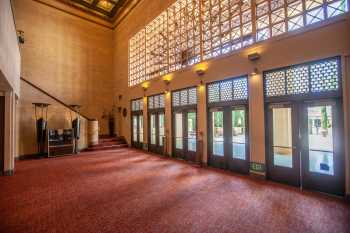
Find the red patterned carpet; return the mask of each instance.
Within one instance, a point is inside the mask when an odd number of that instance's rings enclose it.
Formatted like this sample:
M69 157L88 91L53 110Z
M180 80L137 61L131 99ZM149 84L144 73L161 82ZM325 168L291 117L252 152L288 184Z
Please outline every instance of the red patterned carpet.
M253 233L324 232L335 233L350 232L350 205L338 199L310 192L302 192L295 188L264 181L258 181L251 178L211 169L197 168L183 162L167 159L130 149L122 149L118 151L91 152L72 157L26 161L21 161L16 164L16 174L12 177L0 177L0 233L136 233L141 232L158 233L162 232L181 233L221 233L228 232Z

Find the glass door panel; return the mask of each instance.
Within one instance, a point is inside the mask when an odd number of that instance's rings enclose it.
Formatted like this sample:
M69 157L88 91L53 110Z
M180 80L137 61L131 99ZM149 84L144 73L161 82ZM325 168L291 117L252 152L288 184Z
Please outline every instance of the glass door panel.
M273 162L274 166L278 166L282 167L293 168L293 158L292 135L292 110L289 106L284 108L274 108L273 111L273 117L272 115L273 121L273 140L272 138L273 143L272 148L273 146Z
M211 121L212 127L212 151L213 155L220 156L224 156L224 129L223 125L224 123L223 118L224 112L222 111L214 111L211 113L212 117L212 123Z
M133 137L133 142L138 142L138 116L133 116L133 120L132 123L133 121L132 125L133 129L133 135L132 133Z
M300 186L300 148L298 147L300 134L298 123L299 122L298 117L299 110L297 104L287 103L282 103L280 104L271 104L268 108L268 123L267 127L269 134L268 140L269 144L269 151L267 156L268 160L268 177L273 180L284 183L296 186Z
M196 141L196 113L194 112L188 112L187 115L187 131L188 147L188 151L196 152L197 148Z
M138 133L139 131L139 142L142 143L143 143L143 116L140 115L138 119L139 121L139 125L138 123L139 128Z
M333 160L334 154L333 135L333 131L332 106L329 105L308 107L307 112L308 125L309 159L309 171L312 172L319 173L327 175L334 175L334 164Z
M156 132L156 114L151 114L150 117L150 133L151 131L150 140L151 138L150 142L152 145L156 145L156 139L157 141Z
M234 159L238 159L245 160L246 158L246 129L245 114L245 110L232 110L232 156Z
M159 146L163 146L164 144L165 129L164 122L165 122L164 119L164 113L160 113L158 116L158 122L159 126L158 124L159 130Z
M303 109L301 130L302 134L301 143L302 141L302 181L303 187L339 195L343 195L345 191L345 171L343 135L343 120L341 111L342 107L341 102L336 100L325 100L324 102L316 101L305 103Z
M183 149L183 114L181 113L176 113L175 116L175 148L181 150Z

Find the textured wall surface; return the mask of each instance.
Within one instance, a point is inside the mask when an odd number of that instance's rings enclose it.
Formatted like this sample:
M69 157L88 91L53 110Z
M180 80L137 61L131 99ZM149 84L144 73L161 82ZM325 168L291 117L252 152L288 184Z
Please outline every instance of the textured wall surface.
M20 114L16 117L19 123L19 141L18 148L19 152L18 155L28 155L37 153L36 134L36 125L35 110L32 104L34 102L43 102L51 104L48 109L48 114L47 118L48 124L48 128L57 129L64 129L71 128L71 115L73 119L77 116L73 113L67 108L53 100L27 84L28 83L21 82L21 94L22 96L18 106L18 111ZM81 136L79 142L79 148L86 148L88 143L87 128L87 120L81 117ZM40 109L38 109L37 114L38 118L42 116ZM46 112L44 112L44 118L46 118Z
M21 67L21 60L19 48L18 44L17 39L16 29L14 23L10 0L2 0L0 3L0 69L10 89L14 91L16 95L19 95L20 69Z
M83 106L82 112L89 117L98 119L100 123L100 134L105 134L107 130L107 122L101 119L103 110L111 108L113 101L112 86L113 66L113 31L106 28L71 15L31 0L14 0L14 9L17 28L24 31L26 43L21 46L22 64L22 76L39 87L68 104L79 104ZM25 97L20 99L21 113L20 132L24 132L29 139L21 142L19 155L32 153L32 135L27 134L25 122L32 119L33 113L27 105L40 97L33 93L29 94L27 89L22 90ZM59 116L51 119L51 125L59 125L61 120Z

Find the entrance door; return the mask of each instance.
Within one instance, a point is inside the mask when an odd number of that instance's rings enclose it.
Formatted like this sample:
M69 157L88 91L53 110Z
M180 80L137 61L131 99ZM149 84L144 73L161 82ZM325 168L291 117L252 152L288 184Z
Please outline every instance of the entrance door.
M300 151L298 146L299 140L299 131L297 119L298 119L297 106L291 103L282 103L278 104L273 104L269 105L268 110L269 140L270 148L269 146L268 167L268 174L270 179L283 182L291 185L300 186L300 160L299 155Z
M133 147L138 148L142 148L143 142L143 117L142 113L140 114L133 114L132 117L132 143Z
M163 154L164 150L165 136L165 117L164 112L153 112L149 114L149 142L149 150L154 153Z
M240 106L213 108L209 109L209 132L210 138L209 153L210 155L209 160L209 164L214 167L232 170L233 171L243 173L249 173L249 158L247 126L247 111L245 106Z
M307 102L302 105L302 118L300 130L302 135L301 145L302 173L302 183L303 187L316 190L340 195L344 195L345 189L344 185L345 181L344 171L345 169L344 152L342 143L344 138L343 131L343 121L341 115L341 102L333 100L332 101L318 102Z
M269 140L268 167L268 177L274 180L306 188L340 195L344 195L344 154L342 142L343 134L343 129L341 113L341 103L337 100L325 100L323 101L310 101L279 104L270 104L268 116Z
M197 142L197 115L196 110L182 110L174 113L174 148L175 156L183 159L189 161L196 162Z
M4 139L5 115L5 98L4 96L0 96L0 174L3 172L4 168Z

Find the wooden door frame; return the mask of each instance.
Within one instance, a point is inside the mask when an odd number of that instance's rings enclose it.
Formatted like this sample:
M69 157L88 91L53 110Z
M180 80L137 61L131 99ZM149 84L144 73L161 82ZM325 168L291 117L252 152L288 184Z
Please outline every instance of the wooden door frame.
M297 187L301 186L300 171L300 148L299 144L300 140L298 140L299 136L299 121L298 123L299 115L299 106L294 102L288 101L290 102L280 102L266 103L265 108L265 120L266 130L265 128L266 140L265 144L266 146L266 154L265 158L266 164L266 176L267 178L277 182L286 183ZM274 168L273 154L273 149L272 151L273 143L273 128L269 126L273 125L273 119L272 110L269 105L276 105L287 106L291 108L292 134L292 158L293 168L278 167ZM296 173L297 176L293 179L292 174L287 173ZM289 169L289 172L288 172L284 169Z
M250 170L250 153L249 132L249 107L248 103L243 105L237 105L229 107L228 107L230 119L230 124L229 122L230 128L230 137L229 144L231 152L230 155L230 159L226 158L227 159L227 163L228 169L237 172L244 174L249 174ZM245 149L246 159L244 160L232 158L232 111L234 111L235 110L244 110L245 112Z
M139 133L140 135L139 128L139 118L142 117L143 117L143 111L139 110L141 111L135 111L131 112L131 143L132 147L140 149L142 149L142 147L143 143L140 142ZM133 139L134 135L133 120L134 116L138 117L137 118L137 140L136 143Z
M173 117L172 126L172 133L173 143L172 141L173 149L173 157L175 157L183 159L189 161L196 162L196 160L198 149L197 141L198 137L198 117L197 104L195 105L190 105L174 107L172 113L172 119ZM190 112L194 112L196 115L196 152L188 151L188 130L187 125L188 121L187 114ZM182 125L183 145L183 149L176 149L176 133L175 128L176 120L175 116L178 112L182 114Z
M341 98L332 98L334 99L329 99L306 101L300 103L300 107L303 111L300 111L301 126L300 124L302 138L301 140L302 144L300 145L302 162L305 166L302 167L302 173L301 173L303 184L303 188L325 192L343 196L345 192L345 143L342 139L344 136L344 123L343 104ZM333 122L336 122L336 128L334 128L333 140L334 156L337 160L333 159L333 164L335 173L333 176L316 173L311 173L309 170L309 150L307 124L307 108L310 106L321 106L325 104L332 105L332 116Z
M5 144L4 146L5 132L5 96L1 96L0 94L0 174L3 174L4 170L4 163L5 157L4 159L4 154Z
M164 144L166 140L164 141L162 146L160 146L159 135L159 115L162 114L164 115L164 122L165 120L165 108L159 108L157 109L148 109L148 133L148 150L151 152L159 154L164 154ZM151 144L151 115L154 114L155 114L156 120L155 118L156 136L156 143L155 145Z

